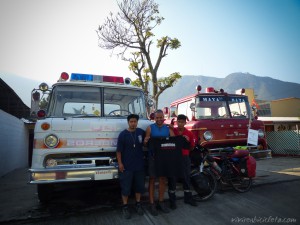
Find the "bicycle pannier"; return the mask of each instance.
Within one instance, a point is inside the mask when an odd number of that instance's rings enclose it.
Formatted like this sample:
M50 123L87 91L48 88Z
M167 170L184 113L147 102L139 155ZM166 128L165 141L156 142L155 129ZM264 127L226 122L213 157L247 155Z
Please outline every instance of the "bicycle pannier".
M247 167L248 177L255 177L256 175L256 161L254 157L250 156L248 156L247 159Z

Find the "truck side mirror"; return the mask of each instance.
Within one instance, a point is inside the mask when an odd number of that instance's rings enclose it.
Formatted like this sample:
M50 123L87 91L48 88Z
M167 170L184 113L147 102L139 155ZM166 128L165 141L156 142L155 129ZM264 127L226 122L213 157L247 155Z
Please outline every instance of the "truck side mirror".
M32 99L35 101L39 101L40 99L40 93L36 91L33 93L32 94Z
M170 115L169 114L169 108L168 107L164 107L163 110L163 114L166 116Z
M154 104L153 100L151 99L147 99L147 102L146 103L148 107L152 107Z
M191 111L195 111L195 103L191 103L190 106Z
M156 114L152 112L149 116L150 121L151 120L154 120L155 115Z

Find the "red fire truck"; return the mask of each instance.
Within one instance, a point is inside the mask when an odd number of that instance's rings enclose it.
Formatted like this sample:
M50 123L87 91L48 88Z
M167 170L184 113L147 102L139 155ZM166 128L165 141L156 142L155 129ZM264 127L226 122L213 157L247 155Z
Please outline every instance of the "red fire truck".
M177 100L171 103L170 108L166 107L164 109L166 124L173 122L174 120L176 128L176 115L183 114L188 117L186 128L192 131L199 141L202 146L210 150L210 154L217 154L222 149L226 147L230 147L246 149L250 150L250 154L256 158L271 158L271 150L268 149L264 130L264 124L254 116L253 110L248 102L248 98L245 94L245 89L241 89L240 93L236 94L231 94L226 92L222 89L216 90L212 87L206 88L206 92L201 92L202 87L198 84L196 93ZM256 139L258 144L249 144L248 133L249 135L249 130L256 132L257 136Z

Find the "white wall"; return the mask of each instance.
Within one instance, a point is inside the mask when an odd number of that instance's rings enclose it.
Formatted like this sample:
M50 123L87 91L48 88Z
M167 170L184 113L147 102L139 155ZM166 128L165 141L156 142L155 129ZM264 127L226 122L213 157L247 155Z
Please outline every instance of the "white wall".
M28 131L23 121L1 110L0 111L0 177L13 170L19 168L24 168L28 166L28 152L29 136Z

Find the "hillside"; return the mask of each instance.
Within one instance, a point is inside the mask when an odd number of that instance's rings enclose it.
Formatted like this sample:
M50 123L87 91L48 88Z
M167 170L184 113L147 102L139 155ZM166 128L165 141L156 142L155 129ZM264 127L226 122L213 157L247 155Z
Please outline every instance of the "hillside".
M168 106L173 101L179 98L195 93L197 85L201 85L203 91L207 87L213 87L217 89L223 88L226 92L235 93L236 90L243 88L253 88L257 99L270 101L271 100L279 99L283 98L294 97L300 98L300 84L296 83L282 81L268 77L261 77L257 76L247 73L233 73L223 78L218 78L199 75L184 75L173 87L168 89L160 96L158 108L163 108L161 107Z
M167 89L159 98L159 104L158 108L161 108L165 106L169 106L171 102L179 98L195 93L197 85L201 85L203 90L207 87L213 87L217 89L223 88L227 92L233 93L237 90L243 88L253 88L258 99L263 100L272 100L291 97L295 97L300 98L300 84L296 83L282 81L268 77L261 77L246 73L233 73L223 78L218 78L199 75L183 75L181 79L171 88ZM11 87L27 106L30 106L31 91L35 88L37 88L41 81L32 80L12 74L0 72L0 77Z

